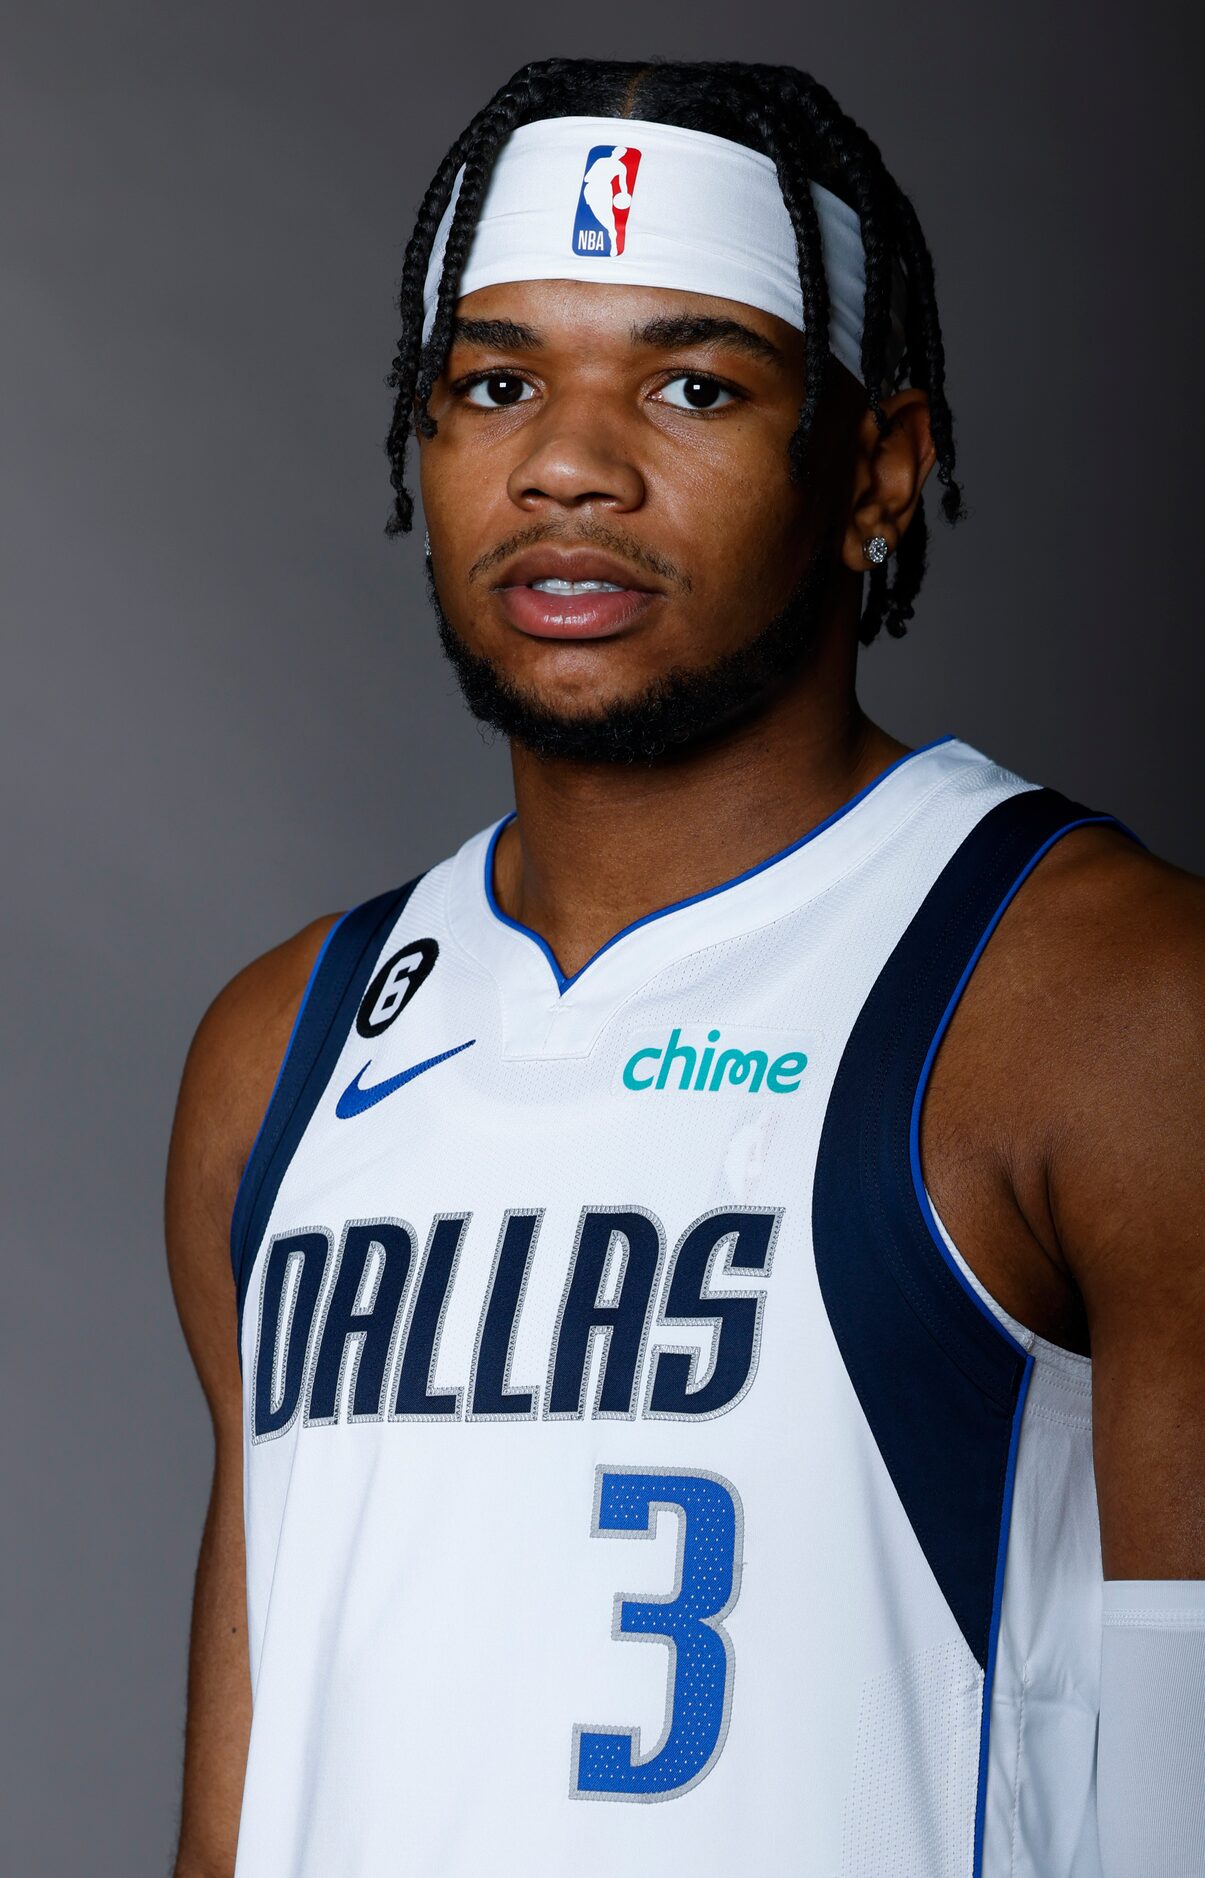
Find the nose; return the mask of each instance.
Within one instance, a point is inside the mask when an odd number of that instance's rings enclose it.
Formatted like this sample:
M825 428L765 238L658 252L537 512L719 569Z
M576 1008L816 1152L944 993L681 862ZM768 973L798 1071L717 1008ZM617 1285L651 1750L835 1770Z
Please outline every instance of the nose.
M538 419L523 430L524 453L509 475L506 489L513 503L528 513L537 513L550 505L574 509L595 504L607 512L624 513L638 508L645 499L645 480L624 441L622 427L607 419L597 398L561 398L554 400Z

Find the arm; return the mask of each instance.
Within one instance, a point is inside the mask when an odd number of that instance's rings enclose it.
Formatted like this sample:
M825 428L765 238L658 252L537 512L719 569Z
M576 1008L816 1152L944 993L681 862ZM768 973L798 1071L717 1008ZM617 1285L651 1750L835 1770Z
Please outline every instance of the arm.
M252 1707L247 1643L242 1493L242 1407L229 1227L239 1180L272 1088L313 961L334 919L326 917L252 964L226 987L202 1019L185 1066L169 1150L166 1197L167 1254L172 1287L186 1340L209 1407L215 1438L215 1469L196 1576L190 1644L182 1816L174 1878L230 1878L234 1867Z
M1205 1178L1200 1148L1205 1042L1205 886L1147 854L1117 830L1082 826L1058 841L1026 880L985 948L939 1048L922 1114L922 1153L941 1216L995 1298L1033 1331L1092 1358L1093 1439L1104 1583L1096 1783L1101 1869L1110 1878L1186 1878L1205 1874Z
M1067 977L1062 1119L1050 1143L1047 1168L1051 1215L1059 1247L1085 1303L1092 1353L1094 1450L1105 1579L1205 1579L1205 1161L1200 1153L1205 1096L1205 887L1178 871L1134 851L1082 883L1079 986Z
M1051 1145L1048 1167L1051 1211L1061 1249L1085 1303L1092 1350L1094 1450L1104 1573L1097 1790L1101 1869L1110 1878L1164 1878L1205 1871L1205 1170L1200 1147L1205 1103L1205 896L1198 882L1134 855L1100 885L1104 898L1087 924L1089 971L1099 951L1104 968L1092 988L1073 992L1065 1121Z
M922 1117L922 1150L941 1215L989 1290L1025 1324L1092 1358L1094 1453L1105 1579L1205 1578L1205 1173L1199 1148L1205 1070L1205 886L1148 854L1115 830L1081 827L1066 836L1042 859L1004 915L973 974L938 1054Z

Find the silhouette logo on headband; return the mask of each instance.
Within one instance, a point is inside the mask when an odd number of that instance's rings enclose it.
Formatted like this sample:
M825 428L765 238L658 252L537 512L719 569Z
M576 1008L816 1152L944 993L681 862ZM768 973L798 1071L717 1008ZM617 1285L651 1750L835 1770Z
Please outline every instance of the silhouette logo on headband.
M627 226L641 153L632 147L601 145L592 148L587 157L577 208L572 245L574 254L589 257L613 257L623 253Z

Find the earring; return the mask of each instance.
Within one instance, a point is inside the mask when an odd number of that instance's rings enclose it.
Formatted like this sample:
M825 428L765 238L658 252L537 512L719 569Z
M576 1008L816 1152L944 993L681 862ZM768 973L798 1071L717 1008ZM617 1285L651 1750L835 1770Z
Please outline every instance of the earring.
M877 534L862 542L862 551L864 556L870 564L876 567L881 566L887 559L890 551L887 540L884 536Z
M429 531L426 530L424 540L424 550L425 556L430 557L431 551L431 547Z

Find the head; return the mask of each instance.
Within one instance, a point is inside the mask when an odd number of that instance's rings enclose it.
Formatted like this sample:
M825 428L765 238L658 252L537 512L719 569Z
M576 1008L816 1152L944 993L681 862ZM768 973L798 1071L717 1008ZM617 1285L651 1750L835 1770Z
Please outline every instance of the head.
M935 464L949 521L961 514L930 258L914 212L872 143L813 78L786 67L551 60L522 68L455 141L426 194L405 259L401 296L403 330L390 381L398 394L388 444L396 503L388 531L409 532L414 514L403 461L412 430L419 437L422 496L430 537L428 583L444 643L475 712L536 753L593 759L669 757L763 709L817 667L851 688L857 642L903 633L923 577L927 534L921 485ZM588 278L497 279L462 293L459 284L494 163L519 126L579 115L681 126L755 151L793 234L791 287L799 313L740 300L740 275L676 286ZM866 265L860 341L841 363L829 348L830 298L816 205L824 191L860 237ZM531 587L551 579L603 581L620 591L577 598ZM868 567L864 546L876 534L890 550L882 567ZM441 270L431 250L442 217L447 242ZM624 175L600 184L623 199Z

